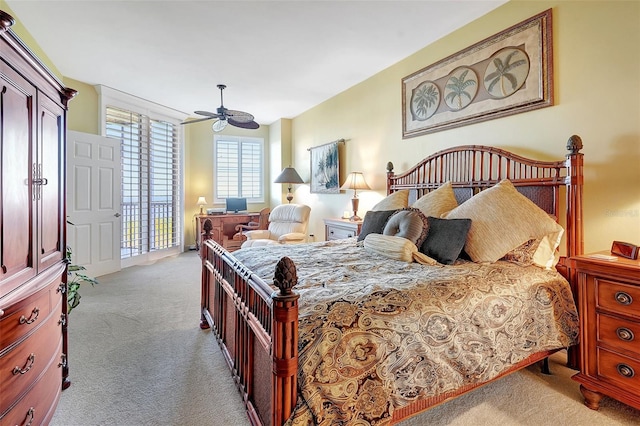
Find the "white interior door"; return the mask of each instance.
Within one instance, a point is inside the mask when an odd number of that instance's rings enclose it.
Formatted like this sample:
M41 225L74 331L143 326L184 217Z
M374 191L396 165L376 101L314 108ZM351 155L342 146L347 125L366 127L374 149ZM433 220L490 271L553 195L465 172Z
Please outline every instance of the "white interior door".
M74 264L81 265L87 269L86 274L95 277L121 270L120 256L121 216L120 210L121 182L120 149L119 140L91 134L69 131L67 138L67 211L68 221L72 223L67 225L67 243L73 251L72 260Z

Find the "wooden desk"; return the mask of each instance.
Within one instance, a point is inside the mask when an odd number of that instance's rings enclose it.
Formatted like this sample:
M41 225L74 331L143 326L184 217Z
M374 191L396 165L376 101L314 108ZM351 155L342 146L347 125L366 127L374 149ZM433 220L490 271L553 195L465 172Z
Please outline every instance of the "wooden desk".
M242 241L233 240L233 236L236 232L235 227L239 224L246 224L250 222L258 222L260 215L259 211L254 213L223 214L215 215L196 215L196 228L197 249L200 250L204 222L210 218L212 225L212 239L229 251L233 251L239 249Z

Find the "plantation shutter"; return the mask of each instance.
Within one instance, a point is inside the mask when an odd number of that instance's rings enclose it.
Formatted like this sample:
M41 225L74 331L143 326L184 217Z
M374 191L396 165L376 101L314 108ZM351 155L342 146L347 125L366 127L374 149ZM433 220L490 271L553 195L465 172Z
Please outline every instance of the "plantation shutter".
M264 147L263 140L258 138L242 138L226 136L215 137L214 142L214 166L215 198L219 201L229 197L243 197L252 202L262 202L264 198Z
M121 202L122 220L121 257L126 258L179 245L181 232L180 192L179 187L180 180L179 141L176 126L171 123L153 119L138 113L108 106L106 110L106 136L120 139L122 174L122 198Z

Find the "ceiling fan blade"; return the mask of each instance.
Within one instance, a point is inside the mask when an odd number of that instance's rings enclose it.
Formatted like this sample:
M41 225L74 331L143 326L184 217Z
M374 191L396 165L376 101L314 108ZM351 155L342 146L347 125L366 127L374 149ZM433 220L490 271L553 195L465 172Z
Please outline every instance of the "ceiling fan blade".
M239 122L233 118L229 117L227 119L228 123L232 125L240 128L249 129L256 129L260 128L258 123L254 121L244 122Z
M214 117L215 118L219 117L218 114L212 112L206 111L194 111L195 114L202 115L210 117Z
M181 124L189 124L204 121L214 119L218 117L216 116L210 116L212 117L207 117L203 118L190 120L179 123Z
M250 122L254 120L254 116L246 112L234 110L228 110L228 108L225 112L226 116L230 118L234 118L232 119L237 122L242 123Z

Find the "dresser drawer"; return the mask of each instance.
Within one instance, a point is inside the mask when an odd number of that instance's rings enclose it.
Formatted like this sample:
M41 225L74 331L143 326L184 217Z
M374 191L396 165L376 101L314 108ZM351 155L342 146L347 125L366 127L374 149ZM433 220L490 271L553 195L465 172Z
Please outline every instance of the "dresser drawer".
M51 293L56 286L49 286L30 296L8 309L0 319L0 353L10 344L16 341L41 325L51 312Z
M596 283L597 288L596 292L597 296L596 302L598 308L603 309L621 314L635 317L640 319L640 287L609 280L597 278Z
M347 229L335 226L327 226L327 235L329 240L332 240L348 238L356 236L355 230L351 229Z
M618 348L632 353L640 359L640 323L614 317L607 315L599 314L597 317L597 337L599 344L605 344L612 348Z
M0 358L0 396L0 412L4 412L8 407L12 403L37 379L55 357L56 362L60 362L62 334L60 322L60 315L51 315L41 327L34 333ZM61 303L56 307L61 310Z
M635 359L612 352L602 348L597 348L597 375L603 380L611 383L618 387L622 388L631 393L636 394L640 393L640 360Z
M59 360L54 359L52 363L47 369L45 373L20 401L7 412L0 414L0 426L30 425L46 425L53 416L61 391L62 369L58 366Z

